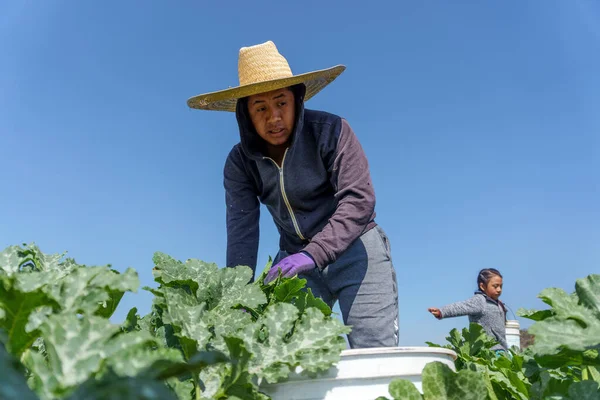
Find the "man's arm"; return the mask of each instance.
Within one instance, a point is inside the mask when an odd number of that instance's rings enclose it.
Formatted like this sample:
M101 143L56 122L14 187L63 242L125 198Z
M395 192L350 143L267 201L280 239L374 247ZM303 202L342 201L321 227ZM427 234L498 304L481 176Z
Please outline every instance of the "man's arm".
M226 210L227 244L226 267L234 267L240 265L249 266L254 272L256 268L259 239L259 227L260 205L255 188L244 167L237 145L230 153L224 166L224 179Z

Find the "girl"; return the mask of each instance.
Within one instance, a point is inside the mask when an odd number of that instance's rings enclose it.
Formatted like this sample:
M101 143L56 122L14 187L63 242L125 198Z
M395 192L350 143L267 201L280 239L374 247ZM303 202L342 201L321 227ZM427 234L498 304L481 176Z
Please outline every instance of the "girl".
M470 322L474 322L480 324L489 335L497 340L499 344L493 347L492 350L508 350L508 346L506 340L505 325L506 321L506 310L505 305L498 299L502 292L503 284L503 280L502 276L498 270L490 268L480 270L477 279L477 284L479 289L475 292L474 296L468 300L447 305L441 308L429 308L428 311L439 319L468 315Z

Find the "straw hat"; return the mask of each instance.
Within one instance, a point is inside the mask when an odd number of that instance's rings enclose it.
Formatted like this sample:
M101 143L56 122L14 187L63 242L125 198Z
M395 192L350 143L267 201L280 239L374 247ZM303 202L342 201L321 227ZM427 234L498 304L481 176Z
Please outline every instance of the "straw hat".
M239 52L238 64L239 86L215 92L198 95L188 99L187 103L189 107L198 109L209 110L228 111L235 112L237 99L253 95L279 89L302 83L306 85L305 100L308 100L330 83L345 70L345 66L339 65L326 69L297 75L293 75L286 59L280 54L272 40L264 43L248 47L242 47Z

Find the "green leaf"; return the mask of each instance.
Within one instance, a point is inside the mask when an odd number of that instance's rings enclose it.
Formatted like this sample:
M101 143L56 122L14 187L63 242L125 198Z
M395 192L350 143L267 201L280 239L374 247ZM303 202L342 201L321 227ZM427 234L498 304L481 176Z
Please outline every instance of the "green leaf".
M583 279L576 280L576 292L582 305L586 307L592 311L597 319L600 319L600 274L597 274L591 275Z
M295 304L299 309L300 313L304 313L307 308L313 307L318 309L328 318L332 313L331 309L321 298L315 297L310 288L307 288L306 291L301 292L296 301Z
M490 371L487 369L483 372L484 376L484 380L488 395L490 400L499 400L498 396L496 394L494 389L494 385L492 383L490 376Z
M572 380L552 376L551 371L544 370L540 372L538 380L532 385L530 393L532 399L542 399L553 398L549 396L558 396L555 398L567 398L569 387L572 382Z
M247 285L252 276L252 270L247 267L237 267L235 268L223 268L219 270L220 280L220 285L211 291L213 298L219 302L214 308L218 310L222 310L231 308L237 305L247 306L251 308L255 308L267 302L266 297L258 284ZM203 297L198 292L198 299L203 301Z
M7 352L4 346L0 342L0 371L3 371L0 374L0 399L11 400L38 400L38 398L31 390L28 386L24 376L25 374L25 368L13 357Z
M166 380L166 384L173 390L179 400L188 400L192 399L192 392L194 389L194 385L191 379L186 380L182 381L176 378L171 378Z
M394 400L421 400L424 398L421 394L417 389L413 383L407 380L399 379L395 379L390 383L389 388L389 392Z
M34 244L24 248L13 246L0 253L0 308L2 315L0 326L8 332L8 350L19 357L36 339L39 335L38 327L54 312L68 312L90 314L94 313L106 317L111 315L125 291L136 290L139 283L135 272L131 268L122 275L108 267L87 267L76 264L73 259L63 259L62 255L45 255Z
M224 338L226 345L230 355L231 365L231 371L223 383L223 394L234 394L243 398L247 398L249 393L256 391L254 385L250 382L250 378L248 373L247 368L251 355L245 347L243 341L237 338L229 337Z
M42 253L38 246L32 243L28 245L24 243L23 247L19 246L9 246L0 253L0 275L4 274L10 276L23 272L42 271L68 271L72 265L72 259L63 260L64 254L46 254Z
M576 293L569 295L561 289L552 288L543 290L539 295L547 304L551 305L553 316L537 322L530 327L529 332L535 335L536 339L532 349L536 354L536 359L552 362L552 358L557 359L561 358L566 364L578 363L577 358L583 359L581 352L599 347L600 327L600 306L598 302L600 298L600 275L591 275L583 279L576 280Z
M35 320L28 326L30 316L37 310L50 304L55 305L54 301L47 296L41 289L36 289L30 292L19 290L18 286L14 278L4 279L0 278L0 289L3 281L5 285L4 290L0 290L0 302L0 306L4 311L4 317L0 322L0 327L6 331L8 336L7 345L7 351L19 358L23 352L32 345L35 340L39 335L39 332L35 329L39 321L44 314L36 314ZM28 327L29 331L25 328Z
M209 365L212 365L228 361L228 358L222 352L216 351L205 351L194 354L187 362L176 360L170 360L163 356L159 358L145 371L143 375L153 379L164 380L169 378L186 376L193 372L198 373Z
M588 327L582 327L577 321L568 319L552 318L532 325L529 331L536 336L536 341L533 347L534 351L541 356L546 355L557 355L563 346L569 349L577 351L583 351L591 347L598 345L598 337L600 337L600 321L590 322Z
M52 389L56 394L83 382L92 374L99 370L102 361L106 356L107 342L119 330L118 326L111 324L103 318L91 316L79 319L76 315L68 314L52 316L40 327L49 359L49 367L58 384L58 388ZM111 350L116 351L117 347Z
M158 381L145 378L119 377L111 373L104 376L102 380L90 379L80 386L77 389L72 395L68 397L68 400L104 400L108 399L113 400L177 400L175 392L168 387L165 383Z
M571 399L582 400L596 400L600 399L600 387L598 382L592 381L582 381L580 382L574 382L569 386L568 393Z
M224 364L212 365L200 372L200 378L206 389L202 392L203 398L213 398L218 399L222 398L239 397L243 399L252 399L259 398L258 393L258 387L253 382L248 372L248 365L251 355L246 349L242 340L230 337L226 337L223 342L229 354L230 364Z
M144 374L150 370L155 374L159 372L158 367L164 363L172 364L183 363L183 356L179 350L172 348L154 348L147 346L141 346L133 347L133 346L116 354L106 360L107 365L119 376L138 376Z
M474 371L466 370L462 370L457 373L453 372L448 366L440 362L433 362L426 365L422 373L423 391L425 399L432 400L483 400L487 399L487 391L483 375Z
M349 328L344 326L339 320L325 317L317 308L308 308L296 323L299 313L298 309L293 305L284 303L278 303L269 307L264 314L253 324L246 327L238 336L244 340L245 347L255 356L250 360L249 371L270 383L274 383L288 376L290 369L300 365L305 373L311 374L328 369L331 365L339 360L340 353L346 346L344 339L341 335L349 332ZM264 339L258 339L262 332Z
M306 279L301 279L288 279L284 280L281 284L274 289L274 294L278 302L285 302L290 303L296 298L297 298L306 284Z
M128 332L129 332L141 329L139 322L140 318L137 314L137 309L138 308L135 307L131 308L126 317L121 327L123 331ZM147 329L145 330L149 331L151 330Z
M169 286L179 286L183 285L192 292L196 291L198 287L206 284L206 280L214 273L218 270L217 264L207 263L197 260L188 260L185 264L161 252L154 252L153 261L155 265L153 269L153 274L156 281L161 284Z
M184 288L178 288L165 287L162 289L167 307L163 311L162 319L165 324L171 324L178 327L181 335L202 342L206 342L210 336L210 332L207 329L208 327L202 319L206 312L207 304L200 304L193 295L188 293Z
M555 314L550 310L540 310L542 311L534 310L529 310L522 308L521 308L517 310L517 314L522 317L530 319L536 321L540 321L544 320L553 316Z
M587 325L588 321L596 318L592 310L582 306L579 304L579 300L576 294L569 295L563 290L559 288L546 288L538 295L543 301L552 306L552 310L554 314L555 319L575 321L583 326Z
M585 369L589 379L597 382L600 383L600 373L596 367L590 366L586 366Z
M123 295L127 291L136 292L139 285L139 280L136 272L130 268L122 274L107 267L83 267L73 270L71 274L66 275L55 284L47 287L46 291L60 305L63 311L76 312L86 314L95 314L107 318L111 316Z

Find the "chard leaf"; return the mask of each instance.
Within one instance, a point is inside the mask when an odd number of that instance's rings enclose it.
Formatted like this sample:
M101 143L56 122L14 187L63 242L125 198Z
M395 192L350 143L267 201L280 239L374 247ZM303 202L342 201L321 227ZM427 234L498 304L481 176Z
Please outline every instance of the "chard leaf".
M600 387L598 382L588 380L588 381L575 382L570 385L568 390L569 398L576 400L598 400L600 397Z
M121 329L125 332L129 332L137 330L140 330L140 319L137 313L137 307L131 308L126 317L125 320L121 326ZM147 328L146 331L151 332Z
M72 314L52 315L40 328L49 360L49 367L58 384L58 388L53 388L53 393L58 394L83 382L91 375L97 372L105 355L106 344L112 336L119 331L119 327L100 317L91 316L80 318Z
M390 383L389 388L389 392L394 400L421 400L424 398L412 382L402 379L395 379Z
M124 292L131 290L135 291L139 284L137 274L131 268L122 275L108 267L88 267L77 265L73 259L63 259L63 255L45 255L34 244L24 249L16 246L9 247L0 254L0 298L0 308L1 312L0 327L8 332L7 350L18 357L39 337L38 327L54 312L68 312L90 314L95 313L108 318L114 311Z
M600 275L591 275L586 278L578 280L576 286L576 293L569 295L561 289L546 289L539 294L545 302L551 305L554 316L537 322L530 327L529 332L536 336L535 343L532 348L538 358L542 359L547 356L553 357L562 355L563 358L572 358L579 355L572 352L581 352L599 347L600 327L600 319L597 311L600 305L596 303L600 297Z
M197 303L206 303L208 310L223 310L238 305L254 308L266 302L266 298L259 285L248 285L252 277L252 271L249 267L223 268L219 269L216 264L208 263L195 259L187 260L185 264L162 253L156 252L153 259L155 264L153 272L156 281L163 285L183 288L189 293L195 295Z
M189 400L193 398L192 393L194 389L194 385L192 380L190 379L182 381L176 378L171 378L166 380L166 383L176 395L179 400Z
M28 386L33 389L41 399L56 399L55 391L57 391L60 385L52 370L43 354L32 349L29 349L22 354L22 361L24 365L31 373L28 379Z
M251 280L252 270L246 267L228 268L218 269L215 265L196 260L188 260L185 264L161 253L156 253L154 259L156 266L153 272L160 287L153 290L157 295L155 305L162 310L162 323L172 326L175 334L180 340L187 356L191 356L188 341L195 341L197 350L204 350L212 339L227 335L240 329L252 322L250 314L232 308L242 305L251 309L266 303L266 297L257 284L247 284Z
M586 366L588 367L584 367L585 374L586 376L582 377L582 379L587 379L595 381L600 384L600 372L596 367L590 366Z
M517 310L517 314L522 317L530 319L535 321L539 321L544 320L553 316L555 314L550 310L540 310L542 311L534 310L529 310L522 308L521 308Z
M83 267L75 269L72 273L65 276L56 284L47 288L48 294L60 304L63 311L69 311L87 314L95 314L107 318L111 316L123 295L127 291L136 292L139 285L138 275L133 269L129 268L122 274L107 267Z
M248 285L252 277L252 270L248 267L243 266L235 268L223 268L219 270L220 282L214 290L210 290L214 301L218 302L214 307L217 311L222 310L226 310L238 305L246 306L251 308L255 308L267 302L266 298L259 285L255 284ZM203 301L203 290L199 288L197 296L199 301Z
M36 329L40 321L45 314L43 312L35 314L34 321L29 325L29 319L30 315L41 309L45 310L48 305L56 306L58 305L39 288L29 292L19 290L17 283L15 278L0 277L0 307L3 311L4 318L0 319L0 327L6 331L8 336L6 345L8 351L16 357L20 357L25 350L30 347L39 335L39 333Z
M194 372L198 373L209 365L212 365L228 361L228 359L222 352L214 351L207 351L194 354L187 362L183 362L180 352L177 358L163 356L156 358L155 362L148 366L143 375L153 379L164 380L170 378L180 378Z
M583 279L576 280L576 292L582 305L593 312L596 318L600 320L600 274L593 275L590 275Z
M119 377L111 372L99 380L92 378L88 380L80 386L77 389L67 400L103 400L107 399L116 400L177 400L175 393L165 383L147 378L129 377Z
M156 252L153 257L153 261L155 265L153 269L153 274L156 282L162 285L179 287L183 286L190 292L195 292L199 286L206 286L206 281L211 279L212 274L218 270L217 265L212 263L206 263L199 260L189 260L184 263L160 252Z
M488 396L483 375L477 372L468 370L462 370L457 373L453 372L448 366L440 362L431 362L426 365L422 373L422 384L424 397L429 400L485 400Z
M7 352L3 344L0 342L0 369L2 372L0 375L0 399L11 400L38 400L38 397L31 390L28 386L25 377L24 379L25 369L14 357Z
M44 285L55 282L61 275L54 270L59 269L55 261L61 257L46 257L34 246L24 249L17 246L11 246L0 253L0 327L6 330L8 338L6 344L9 352L18 357L32 344L39 335L36 329L44 318L49 307L59 307L43 290ZM34 321L29 325L29 318L32 313L35 313ZM44 272L29 272L39 270Z
M167 307L163 312L162 317L163 323L173 327L175 335L181 338L186 338L195 341L197 349L203 349L213 335L209 330L210 326L206 320L206 305L197 303L193 295L187 294L185 289L165 287L163 289L165 296Z
M274 289L274 294L278 302L286 302L290 303L299 296L306 284L306 279L289 279L284 281Z
M585 327L589 321L595 319L593 311L585 307L579 306L579 300L576 294L569 295L563 290L559 288L549 288L543 290L538 297L542 298L544 301L552 306L552 310L556 319L563 320L573 320Z
M171 348L165 348L161 347L157 348L139 346L127 348L116 354L106 360L107 364L117 375L135 377L158 365L158 363L167 362L174 363L183 362L183 356L179 350Z
M42 253L38 246L32 243L28 245L24 243L23 247L19 246L9 246L0 253L0 275L4 274L10 276L23 272L42 271L68 271L72 266L72 259L63 260L64 254L46 254Z
M246 349L242 340L231 337L225 337L224 342L229 354L230 363L226 364L212 365L200 372L200 378L204 386L202 394L202 398L220 399L222 398L261 399L257 386L253 381L248 372L248 365L251 355Z
M9 246L0 253L0 275L11 276L19 272L21 264L25 262L24 258L20 254L23 250L18 246Z
M325 317L318 309L312 308L307 309L305 314L296 322L299 312L294 305L283 303L278 303L269 307L264 314L253 324L245 328L239 335L249 352L253 355L248 368L249 372L270 383L274 383L288 376L290 371L297 366L310 375L325 370L339 360L340 353L346 346L344 339L341 335L349 332L349 328L336 319ZM264 339L260 340L261 334Z
M308 288L304 291L300 292L296 301L295 304L299 309L300 313L304 313L307 308L314 307L318 309L328 318L332 313L331 309L321 298L315 297L310 288Z

